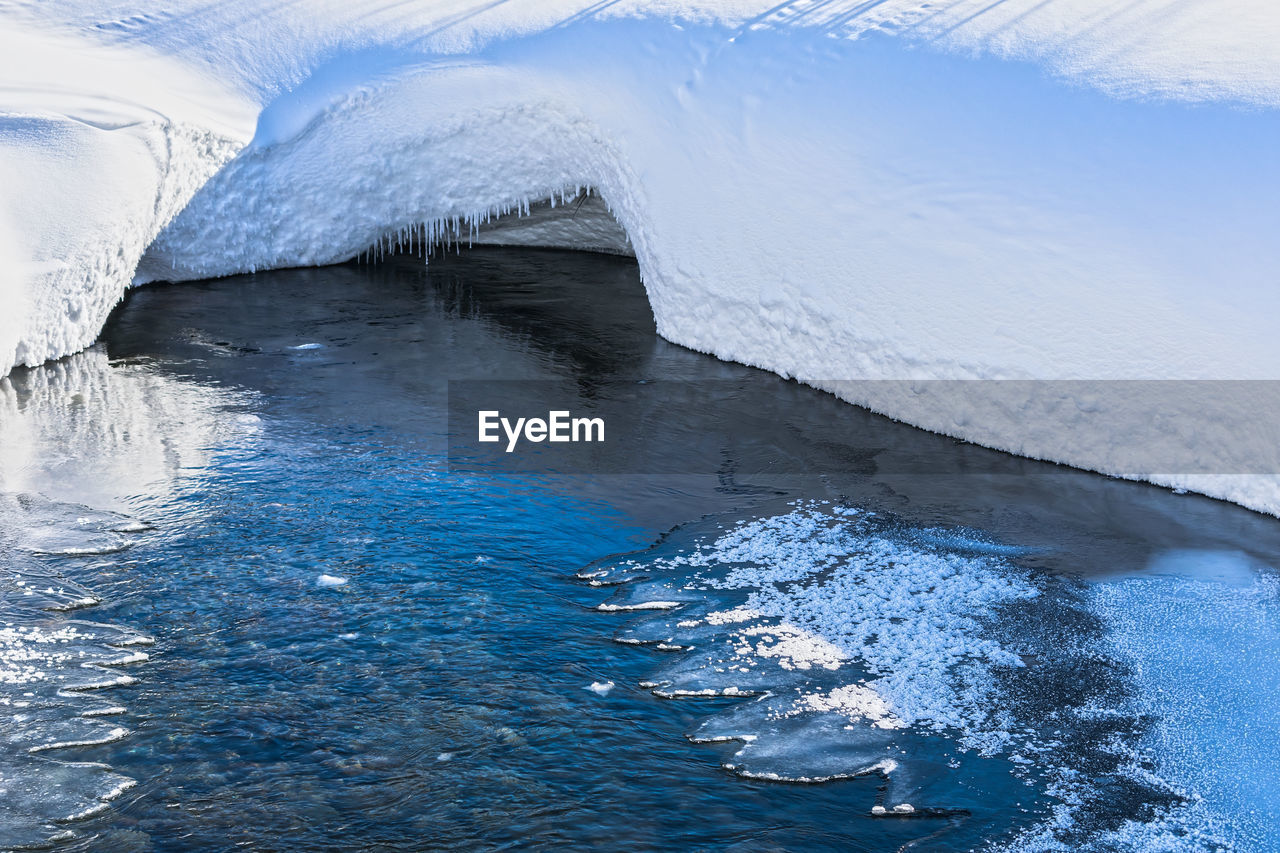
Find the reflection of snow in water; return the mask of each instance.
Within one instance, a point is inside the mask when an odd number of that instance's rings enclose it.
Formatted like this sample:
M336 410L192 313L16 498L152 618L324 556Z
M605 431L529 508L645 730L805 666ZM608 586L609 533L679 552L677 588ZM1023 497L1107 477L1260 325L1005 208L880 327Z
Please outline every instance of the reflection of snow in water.
M581 574L595 586L624 584L607 608L640 611L649 601L682 606L624 627L618 639L681 653L645 683L660 696L757 696L705 720L691 738L742 743L727 765L743 775L784 780L817 780L875 773L888 778L888 793L872 808L876 814L915 813L922 807L947 810L957 794L943 780L964 761L994 760L1050 796L1043 821L1015 842L1016 849L1213 849L1225 843L1225 816L1251 813L1244 789L1269 788L1263 765L1280 763L1273 741L1259 752L1246 744L1268 737L1280 707L1260 707L1255 691L1280 695L1269 661L1280 659L1273 585L1259 581L1250 567L1231 589L1218 577L1215 595L1159 575L1085 587L1060 578L1038 577L1010 562L1019 552L968 533L913 529L859 510L801 502L770 518L684 530L645 554L592 565ZM1253 790L1254 823L1275 818L1273 802ZM1191 753L1206 748L1224 753L1208 770ZM1248 849L1258 849L1265 832L1259 828L1237 838ZM1241 780L1222 788L1220 776L1234 766ZM1240 718L1229 737L1212 721ZM1182 759L1200 775L1168 763Z
M0 378L0 492L43 494L51 499L125 512L134 511L124 498L148 495L155 502L174 493L179 483L207 467L212 450L221 445L254 441L262 428L255 414L240 411L254 401L249 393L181 380L142 365L109 361L106 351L96 347L66 359Z

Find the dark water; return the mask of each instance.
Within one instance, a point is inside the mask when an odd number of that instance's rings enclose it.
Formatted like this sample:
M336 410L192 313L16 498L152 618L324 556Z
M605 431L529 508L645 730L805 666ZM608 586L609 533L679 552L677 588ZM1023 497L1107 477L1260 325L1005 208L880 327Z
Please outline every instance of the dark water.
M1092 843L1130 818L1151 824L1184 800L1169 786L1124 771L1153 735L1132 662L1107 643L1115 627L1091 603L1093 585L1146 572L1162 553L1234 554L1232 566L1274 566L1280 543L1273 521L1215 502L990 453L884 420L763 372L720 362L658 340L633 263L616 257L478 248L457 258L289 271L134 291L91 352L13 377L5 386L4 493L33 496L0 520L87 546L87 556L5 540L14 573L77 582L102 603L66 613L8 606L10 622L56 628L71 618L100 624L86 648L120 650L120 636L152 638L147 661L98 661L138 682L85 691L37 693L44 717L11 723L12 756L92 705L121 732L99 745L68 747L8 761L0 780L22 778L27 804L71 791L64 762L96 762L135 782L99 813L66 823L11 805L5 844L59 836L67 850L317 850L596 846L608 849L968 849L1030 837L1063 805L1063 772L1078 780L1072 826L1060 838ZM983 718L964 727L833 725L831 715L761 715L704 653L736 639L675 623L743 603L748 589L797 590L779 578L729 582L715 565L699 579L675 557L753 520L773 518L780 533L746 533L782 565L838 527L837 560L858 562L872 545L890 554L842 589L850 601L917 580L945 563L945 577L979 577L955 594L920 588L916 613L939 642L993 643L1025 662L991 660L919 700L958 703ZM447 393L449 380L535 380L585 403L641 381L680 380L718 390L713 405L682 405L650 447L619 448L602 475L557 475L498 462L449 466ZM762 652L742 693L830 690L827 668L775 668ZM907 649L889 662L854 655L863 680L898 672L906 689L935 677ZM891 755L897 769L815 784L747 778L721 765L790 779L849 775ZM905 611L880 609L864 617L883 647ZM685 603L675 612L597 610L598 604L647 605L666 597ZM99 781L73 793L89 804L112 786ZM830 612L804 630L832 641ZM698 743L685 736L752 736L748 741ZM664 473L645 473L644 454L662 456ZM834 508L854 508L870 520L846 523ZM910 474L877 458L911 457Z

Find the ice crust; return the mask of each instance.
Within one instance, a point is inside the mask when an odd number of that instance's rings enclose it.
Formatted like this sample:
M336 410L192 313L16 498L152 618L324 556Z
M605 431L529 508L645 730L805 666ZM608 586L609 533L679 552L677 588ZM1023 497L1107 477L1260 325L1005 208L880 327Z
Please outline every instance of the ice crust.
M782 511L723 525L713 519L674 531L648 551L591 564L579 576L598 587L614 587L610 608L635 621L619 629L617 640L659 648L667 662L641 684L662 697L740 697L740 704L711 713L689 733L693 741L735 743L725 766L746 776L784 781L817 781L873 774L886 778L883 794L867 807L881 817L949 813L1004 772L1044 793L1041 820L1005 838L989 838L989 849L1009 851L1272 850L1280 822L1271 775L1275 684L1275 577L1236 553L1172 552L1159 556L1148 574L1081 583L1020 568L1015 557L1026 552L961 529L914 528L888 516L817 502L792 502ZM683 602L670 612L641 616L646 601Z
M930 733L950 733L968 749L995 754L1022 742L996 718L990 671L1022 667L1022 659L983 627L1003 604L1037 597L1037 590L1015 569L996 558L961 554L919 545L893 533L872 515L848 508L803 503L782 514L739 523L694 548L641 560L632 558L583 572L597 583L623 581L626 585L600 609L640 611L651 601L667 606L685 602L676 612L628 627L618 638L684 650L675 661L645 683L660 696L760 696L732 712L709 719L691 736L697 741L739 740L743 743L728 765L746 776L810 781L878 773L891 779L887 809L909 806L920 756L909 754L912 741Z
M1280 676L1274 662L1280 658L1280 575L1257 566L1241 554L1214 552L1171 552L1158 556L1149 568L1154 577L1136 577L1098 587L1094 604L1107 623L1115 654L1129 662L1142 688L1135 698L1136 709L1159 720L1144 745L1155 754L1158 771L1181 791L1190 792L1194 800L1157 823L1157 828L1130 827L1126 830L1152 849L1160 849L1153 839L1168 838L1168 849L1206 849L1205 839L1216 839L1221 847L1245 851L1280 851L1280 791L1274 770L1280 763L1280 747L1275 736L1280 715Z
M1160 0L1118 8L1101 0L879 3L729 0L594 4L581 0L399 4L370 1L261 5L177 3L155 11L117 0L19 0L0 9L0 207L1 369L62 356L88 345L128 285L328 262L467 239L635 253L662 336L696 349L791 376L910 423L1001 449L1210 494L1280 513L1279 444L1266 428L1280 400L1270 396L1208 412L1197 402L1169 408L1159 394L1098 400L1085 393L1044 390L1014 403L975 392L848 384L846 380L946 378L1276 378L1276 291L1280 118L1280 16L1265 0ZM1193 468L1129 464L1126 451L1166 445L1195 456Z

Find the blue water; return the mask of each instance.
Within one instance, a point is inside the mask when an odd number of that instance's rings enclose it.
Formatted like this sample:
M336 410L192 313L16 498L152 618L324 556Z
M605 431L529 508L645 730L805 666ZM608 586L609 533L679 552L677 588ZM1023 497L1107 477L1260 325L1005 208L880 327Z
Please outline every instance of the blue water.
M8 723L12 748L0 773L34 790L96 803L90 773L137 782L87 817L0 810L5 845L55 838L64 849L107 850L601 848L931 850L977 849L1037 832L1063 803L1051 785L1064 766L1109 795L1076 815L1076 838L1100 837L1128 818L1152 819L1179 796L1121 773L1131 754L1108 757L1102 739L1135 751L1159 733L1135 705L1142 688L1091 607L1091 587L1142 569L1169 547L1242 548L1263 564L1280 552L1272 522L1223 504L988 453L877 418L770 375L691 353L657 339L633 263L623 259L536 251L475 250L458 258L291 271L135 291L91 352L14 376L4 385L4 493L45 495L0 518L0 530L48 528L46 539L90 545L76 556L0 540L13 570L78 583L101 603L72 612L36 610L6 598L4 619L48 628L82 619L148 639L147 658L108 666L138 681L67 696L50 687L44 718ZM874 514L845 548L890 541L912 560L959 560L1035 592L994 605L957 628L1021 654L1032 666L991 666L971 687L1016 717L982 724L1029 732L1017 744L1046 741L1049 717L1098 702L1119 709L1121 721L1074 727L1030 760L1012 747L984 748L953 731L874 729L874 743L838 728L771 728L749 757L782 778L807 778L807 768L854 768L873 746L905 770L813 784L744 778L736 743L687 735L764 731L747 700L726 695L666 700L641 684L723 684L680 643L673 622L740 604L747 588L686 581L691 569L662 562L756 518L789 518L800 499ZM737 384L710 412L691 407L663 441L688 473L572 475L448 463L447 380L499 378L564 382L584 398L613 393L602 381L673 379ZM21 745L94 706L121 736L26 757ZM885 448L939 462L940 476L879 473L871 460ZM665 592L686 602L672 614L598 610L600 603L656 601ZM719 464L707 467L700 442L728 421L740 429ZM788 460L780 475L740 474L736 454ZM907 817L872 814L901 790L921 807ZM759 676L792 687L819 684L820 668ZM787 401L786 421L751 419L764 399ZM587 582L604 566L615 574L604 588ZM704 651L725 638L702 632Z

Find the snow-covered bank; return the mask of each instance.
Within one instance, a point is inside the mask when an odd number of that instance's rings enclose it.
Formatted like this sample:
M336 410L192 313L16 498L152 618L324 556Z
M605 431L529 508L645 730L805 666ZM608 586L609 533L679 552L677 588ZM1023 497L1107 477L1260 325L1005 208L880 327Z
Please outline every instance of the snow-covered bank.
M235 153L252 121L252 105L171 58L145 48L107 45L6 21L0 29L0 220L0 289L6 316L0 323L0 363L6 373L15 364L32 365L77 351L91 343L132 279L144 249L218 167Z
M1151 2L1116 11L1101 0L918 3L790 2L583 3L577 2L298 3L265 10L243 3L155 12L68 0L7 6L0 135L9 236L3 295L12 312L0 326L0 362L33 364L87 346L130 280L185 279L346 259L372 246L469 232L490 217L592 187L608 205L635 252L661 333L671 341L798 378L905 421L1002 449L1205 492L1280 514L1280 442L1273 433L1280 401L1268 385L1219 409L1165 394L1081 394L1054 383L1010 402L1006 385L970 382L943 392L850 379L1277 379L1280 243L1280 15L1264 2ZM525 230L526 239L590 244L594 238ZM1167 450L1134 464L1136 450Z

